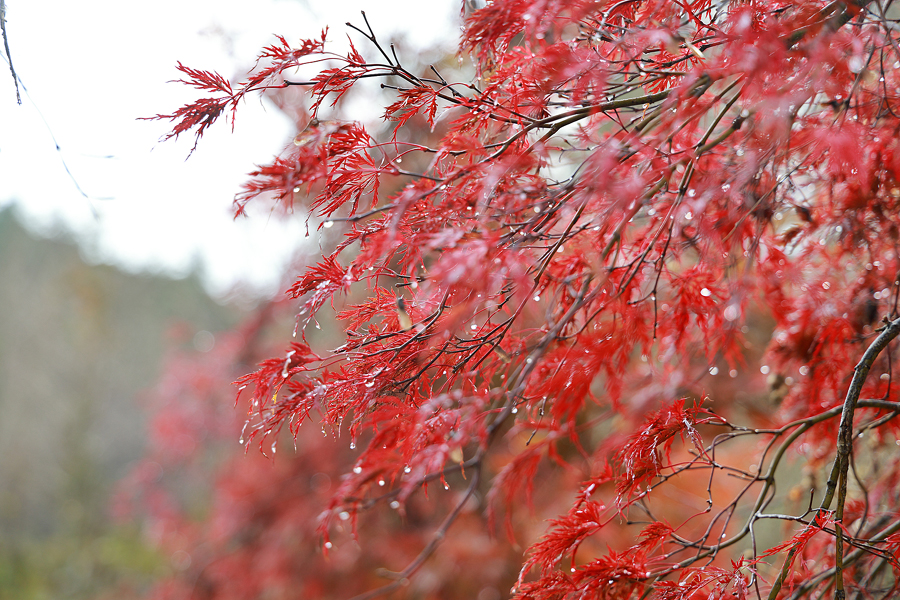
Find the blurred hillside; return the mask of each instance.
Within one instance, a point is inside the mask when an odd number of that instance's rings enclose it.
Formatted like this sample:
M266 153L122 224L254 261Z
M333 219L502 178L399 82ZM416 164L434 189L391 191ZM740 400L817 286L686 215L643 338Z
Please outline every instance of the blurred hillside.
M0 599L80 599L111 591L119 583L147 580L159 566L159 559L141 545L137 533L109 523L106 504L112 487L144 449L144 420L139 401L140 392L157 378L164 349L176 342L208 351L216 341L212 333L229 327L237 321L238 310L219 305L205 294L196 276L182 280L122 273L111 267L85 264L74 244L63 239L38 239L27 232L16 220L11 210L0 211Z

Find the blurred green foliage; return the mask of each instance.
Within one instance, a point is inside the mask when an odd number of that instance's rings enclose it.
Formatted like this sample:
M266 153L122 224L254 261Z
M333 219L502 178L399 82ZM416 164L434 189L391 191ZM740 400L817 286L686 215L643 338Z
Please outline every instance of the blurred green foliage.
M125 273L107 265L91 265L82 258L77 245L63 236L44 240L29 233L8 209L0 212L0 600L76 599L130 597L170 567L133 525L112 523L107 504L116 483L143 453L146 423L139 401L140 393L158 378L165 348L181 345L207 351L214 338L210 333L229 328L238 320L238 310L218 304L205 293L196 274L181 280Z

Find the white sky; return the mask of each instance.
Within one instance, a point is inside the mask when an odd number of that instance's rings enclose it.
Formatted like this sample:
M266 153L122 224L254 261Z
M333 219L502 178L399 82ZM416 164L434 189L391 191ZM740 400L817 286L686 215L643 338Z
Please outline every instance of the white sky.
M151 4L116 0L6 0L9 41L14 66L29 92L18 107L7 64L0 62L0 208L14 202L29 226L38 232L72 231L91 260L111 263L130 270L149 270L179 276L201 263L208 289L221 296L240 280L258 291L276 292L283 268L293 252L308 242L302 217L286 223L259 213L254 218L233 221L230 202L254 164L268 163L295 134L290 123L277 109L252 100L239 109L234 134L223 120L208 130L191 159L184 161L194 141L191 134L174 143L157 141L169 128L162 122L140 121L136 118L171 112L198 97L189 87L165 82L179 78L176 62L236 79L251 65L258 51L279 33L292 42L317 35L326 24L330 25L329 39L341 44L349 32L362 55L374 57L374 49L343 24L348 21L361 26L360 9L365 9L370 22L383 39L402 32L414 46L429 47L448 39L452 50L458 30L459 0L401 0L383 1L341 0L281 0L159 0ZM92 197L112 199L89 201L80 195L60 160L64 158L79 185ZM62 150L57 153L51 136L37 111L42 113Z

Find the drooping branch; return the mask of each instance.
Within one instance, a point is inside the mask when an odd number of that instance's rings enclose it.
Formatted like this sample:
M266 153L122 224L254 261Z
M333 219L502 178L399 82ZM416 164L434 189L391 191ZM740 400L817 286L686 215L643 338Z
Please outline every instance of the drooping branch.
M832 469L827 481L825 494L817 510L817 514L824 514L829 511L832 503L837 495L837 506L834 512L835 518L835 599L842 600L845 596L842 577L843 539L843 519L847 490L847 480L853 441L853 421L860 394L873 364L881 353L900 333L900 318L886 323L883 330L867 349L854 369L854 373L841 410L836 454ZM787 576L797 549L792 547L785 560L783 567L768 596L772 600L776 599Z

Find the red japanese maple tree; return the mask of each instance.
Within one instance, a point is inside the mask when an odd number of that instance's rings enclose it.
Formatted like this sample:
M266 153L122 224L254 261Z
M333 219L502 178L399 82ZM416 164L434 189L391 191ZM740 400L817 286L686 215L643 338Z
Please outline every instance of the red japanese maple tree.
M155 456L182 452L171 441L215 429L229 433L230 403L208 386L236 378L243 444L266 452L289 433L297 451L270 464L255 449L229 459L205 521L192 521L156 492L147 491L160 540L202 558L158 588L160 597L232 598L371 597L392 592L430 598L512 596L519 599L892 597L900 588L900 452L898 387L893 385L900 286L900 22L891 1L495 0L465 16L458 67L420 65L380 42L368 19L350 29L356 45L345 55L330 52L327 34L293 44L283 37L263 51L245 81L234 85L215 73L177 66L205 97L161 118L175 122L170 138L193 131L198 139L222 115L232 119L247 94L266 93L286 108L304 97L295 142L270 164L255 169L234 202L239 216L252 203L273 204L319 228L322 253L266 312L294 311L295 330L259 319L198 366L182 358L157 394L169 403L158 419ZM383 125L357 122L341 99L361 86L369 99L387 97ZM306 330L309 323L336 323L344 340L331 350ZM157 477L146 469L133 475L153 491Z

